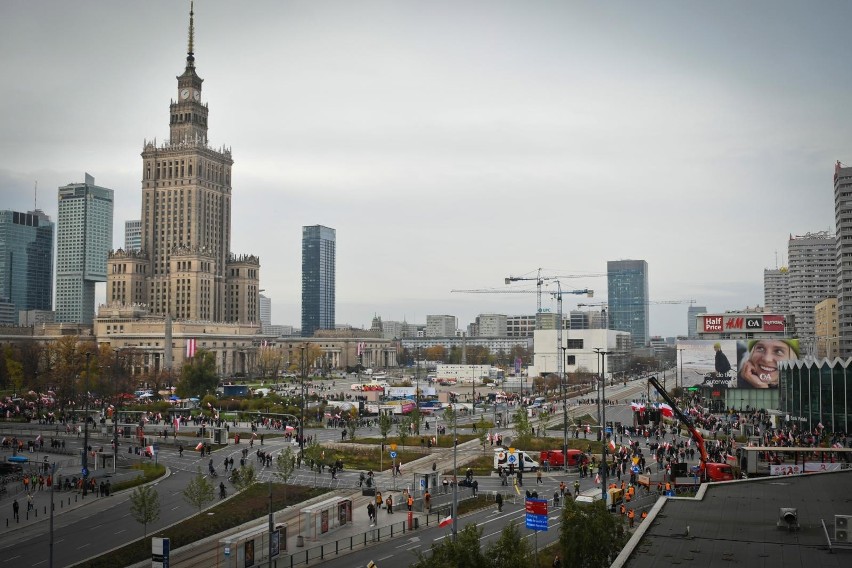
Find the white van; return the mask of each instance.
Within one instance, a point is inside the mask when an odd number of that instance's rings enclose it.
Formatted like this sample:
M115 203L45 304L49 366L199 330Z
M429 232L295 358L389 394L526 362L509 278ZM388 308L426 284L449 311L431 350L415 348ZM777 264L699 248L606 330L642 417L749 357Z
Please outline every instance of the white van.
M504 470L508 470L511 465L514 465L516 471L521 469L521 463L523 463L523 471L537 471L539 468L539 463L531 458L527 452L513 448L505 448L499 447L494 449L494 469L496 472L501 465Z

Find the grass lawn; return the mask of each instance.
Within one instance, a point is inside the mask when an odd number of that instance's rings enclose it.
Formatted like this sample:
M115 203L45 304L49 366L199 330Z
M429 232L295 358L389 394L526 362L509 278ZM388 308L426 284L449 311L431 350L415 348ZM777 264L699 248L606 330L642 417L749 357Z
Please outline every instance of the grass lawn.
M118 482L111 486L111 493L118 491L135 487L149 482L161 477L165 474L166 469L163 464L145 463L139 463L131 466L131 469L138 470L139 474L136 478L126 481Z
M113 568L117 566L126 566L151 559L150 537L170 537L172 550L243 524L249 521L263 517L268 513L268 484L255 484L240 495L186 520L166 530L149 534L147 538L142 538L142 526L139 525L139 539L117 550L74 566L81 568ZM288 505L295 504L327 492L329 490L296 486L285 486L276 482L273 486L273 508L278 511Z
M393 461L389 454L390 449L386 448L384 455L380 457L381 451L378 447L366 447L354 449L326 449L326 463L332 463L337 459L342 460L346 470L371 470L375 472L380 471L380 465L385 470L390 469ZM405 464L416 459L422 458L424 453L410 449L403 450L398 447L396 451L397 455L396 460Z
M490 475L494 470L493 465L494 459L493 452L489 452L487 455L483 455L468 463L462 468L461 475L468 468L472 469L475 475L479 476L484 475Z
M421 436L413 435L406 438L406 448L420 448L420 439L432 438L432 436L425 434ZM437 443L434 447L441 447L445 448L452 447L452 441L453 439L451 435L437 436ZM357 438L353 441L347 440L345 441L358 444L368 444L379 445L383 443L381 438ZM463 443L471 440L478 439L478 435L472 434L458 434L459 443ZM396 443L399 447L401 445L398 437L394 436L388 436L386 444Z
M544 450L562 449L563 439L560 435L560 437L535 437L531 438L530 443L518 448L530 452L538 452ZM602 449L602 444L598 441L593 439L593 437L590 433L589 438L577 438L569 437L568 442L569 449L577 449L586 452L591 445L591 453L601 453ZM532 459L536 459L535 455Z

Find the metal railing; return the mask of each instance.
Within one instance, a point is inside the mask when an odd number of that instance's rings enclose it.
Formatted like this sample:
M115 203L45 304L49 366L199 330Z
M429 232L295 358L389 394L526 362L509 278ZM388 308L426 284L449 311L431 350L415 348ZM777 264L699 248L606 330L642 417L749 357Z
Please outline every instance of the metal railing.
M286 566L293 567L301 565L306 565L312 562L324 560L342 553L366 547L374 543L393 538L409 531L406 520L402 522L372 529L366 532L346 537L314 547L294 552L287 557L274 562L275 567Z

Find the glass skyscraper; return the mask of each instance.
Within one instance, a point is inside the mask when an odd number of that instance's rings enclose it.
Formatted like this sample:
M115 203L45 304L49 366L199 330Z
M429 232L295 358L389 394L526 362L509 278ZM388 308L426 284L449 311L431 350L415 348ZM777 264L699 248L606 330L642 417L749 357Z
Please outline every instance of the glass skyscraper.
M18 312L24 310L52 310L53 246L54 224L44 212L37 210L25 213L7 210L2 210L0 214L0 299L12 303L14 315L14 323L18 322Z
M91 175L85 173L85 182L60 187L58 191L57 254L56 321L89 324L93 323L95 290L95 282L106 282L108 255L112 247L114 191L110 189L96 186Z
M302 255L302 309L301 336L310 338L317 329L335 329L335 260L336 230L316 224L316 226L303 226Z
M648 263L643 260L621 260L607 262L609 323L608 329L631 332L633 345L637 347L643 347L648 344L649 336L649 304L648 281Z

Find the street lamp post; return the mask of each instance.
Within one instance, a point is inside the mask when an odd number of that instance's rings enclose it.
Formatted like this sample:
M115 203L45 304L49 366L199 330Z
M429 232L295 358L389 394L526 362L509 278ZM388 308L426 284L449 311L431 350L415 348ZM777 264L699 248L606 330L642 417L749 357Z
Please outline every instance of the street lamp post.
M600 356L602 364L601 365L601 414L602 420L601 424L602 430L602 437L601 435L602 447L601 483L602 491L602 498L605 504L607 493L607 474L608 472L607 457L606 415L605 411L606 407L605 400L605 377L606 373L605 358L607 354L612 353L599 348L593 350Z
M88 390L89 388L89 376L91 367L90 363L91 353L90 351L86 353L86 377L84 385L85 404L84 405L84 439L82 459L82 465L83 487L82 494L84 498L87 494L88 476L88 426L89 398Z
M458 443L457 436L457 428L458 416L455 414L453 421L453 442L454 446L453 451L453 491L452 514L453 519L452 524L452 537L453 541L457 541L458 508L458 489L457 466L457 447Z
M299 438L300 452L303 456L304 448L304 426L305 418L306 396L305 392L306 370L306 345L300 346L301 356L301 410L299 428Z
M568 461L567 457L568 443L568 421L567 398L568 397L566 379L566 371L567 355L566 357L567 346L560 346L562 350L563 362L562 371L562 375L560 378L560 382L563 406L563 460L565 473L568 474Z
M685 348L681 347L677 348L680 370L680 386L684 388L683 365L683 352Z

